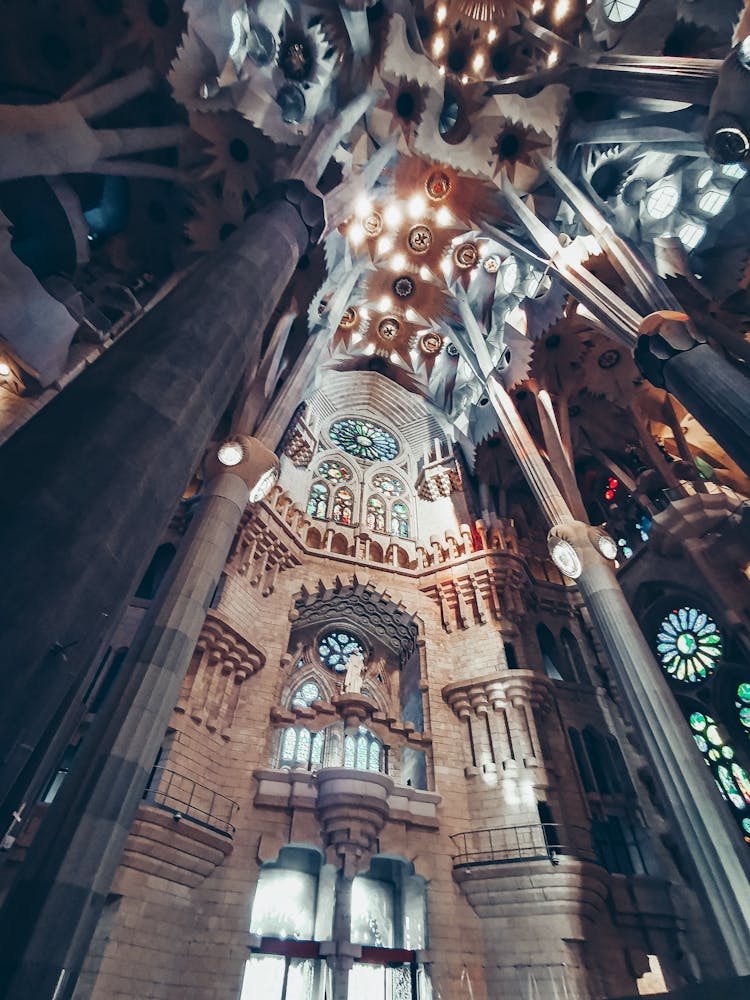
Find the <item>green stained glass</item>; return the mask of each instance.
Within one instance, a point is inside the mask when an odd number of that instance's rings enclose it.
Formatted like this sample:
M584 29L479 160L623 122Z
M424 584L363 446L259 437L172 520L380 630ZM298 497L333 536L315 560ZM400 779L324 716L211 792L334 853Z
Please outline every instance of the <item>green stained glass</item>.
M345 465L336 461L330 460L322 463L318 469L318 475L336 482L344 482L352 478L351 472Z
M744 769L740 765L735 762L731 766L732 775L736 784L740 791L746 803L750 804L750 777Z
M392 434L384 428L370 421L347 418L335 422L331 427L329 432L332 441L345 452L368 461L390 461L395 458L399 451L398 443Z
M373 477L373 486L382 493L387 496L392 498L400 496L404 493L404 486L396 477L386 473L381 473Z
M696 683L704 680L713 673L722 655L722 640L716 624L706 612L689 606L671 611L661 622L656 636L656 649L663 667L668 674L676 680L688 683Z
M384 501L379 496L372 496L368 499L367 506L366 522L369 529L379 532L385 532L386 528L386 513Z
M732 747L726 745L722 747L721 753L724 758L729 760L733 759L734 755L734 751Z
M724 742L719 732L718 727L714 724L710 724L706 729L706 737L711 744L716 747L721 747Z
M333 520L337 523L348 525L352 523L354 498L351 491L347 488L341 487L335 495L332 513Z
M698 747L703 754L707 753L709 748L707 742L700 734L694 733L694 739Z
M740 700L746 704L750 705L750 683L742 682L738 687L737 691L737 695Z
M311 488L307 508L307 512L310 516L324 520L327 516L327 512L329 492L328 487L323 483L314 483Z
M745 802L742 796L738 790L734 780L727 767L720 764L717 768L718 779L729 800L737 809L745 809Z
M746 834L750 834L750 818L746 818L742 820L742 828Z
M746 728L750 729L750 706L745 706L740 709L739 713L739 717L742 724Z
M692 728L699 733L705 730L707 722L705 715L699 712L696 712L691 714L689 721Z
M363 646L350 634L342 630L338 630L327 634L322 639L318 648L319 655L324 665L339 672L343 672L350 656L354 653L364 654Z
M391 526L391 533L400 537L408 537L409 533L409 523L407 506L401 501L393 503L392 507Z
M721 755L716 748L710 748L708 751L708 756L711 761L717 761L721 759Z

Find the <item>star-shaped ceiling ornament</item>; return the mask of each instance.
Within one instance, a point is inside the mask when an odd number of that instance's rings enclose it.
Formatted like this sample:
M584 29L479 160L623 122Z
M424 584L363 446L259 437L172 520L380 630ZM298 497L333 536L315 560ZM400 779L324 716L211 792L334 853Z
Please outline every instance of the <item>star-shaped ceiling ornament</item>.
M550 137L533 129L511 121L505 121L497 132L492 150L494 157L494 177L504 170L512 184L523 190L529 190L539 176L539 169L534 158L537 151L545 151L549 148L551 141Z

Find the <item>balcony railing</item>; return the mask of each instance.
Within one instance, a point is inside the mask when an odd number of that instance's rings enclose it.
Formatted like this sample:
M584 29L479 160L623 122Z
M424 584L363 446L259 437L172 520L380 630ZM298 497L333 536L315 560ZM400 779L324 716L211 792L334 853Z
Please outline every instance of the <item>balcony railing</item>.
M569 836L563 837L561 828L557 824L538 823L510 827L475 830L450 836L458 852L453 857L454 868L506 863L521 860L533 860L546 859L556 864L560 855L590 858L594 855L590 847L586 849L585 844L591 842L588 831L576 827L574 839Z
M173 770L158 766L153 769L143 797L147 803L172 813L175 819L185 818L196 824L228 837L232 838L235 832L235 827L231 821L239 806L237 802Z

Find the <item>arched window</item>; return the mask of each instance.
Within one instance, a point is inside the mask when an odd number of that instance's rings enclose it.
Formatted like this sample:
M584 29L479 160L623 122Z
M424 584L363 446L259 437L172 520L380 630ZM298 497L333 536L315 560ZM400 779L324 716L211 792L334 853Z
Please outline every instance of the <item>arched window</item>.
M572 675L580 682L587 682L588 680L585 664L578 641L568 628L561 629L560 637L561 643L565 652Z
M318 470L318 475L335 483L343 483L349 481L352 477L351 470L344 464L335 460L326 460L319 465Z
M325 737L323 731L313 734L305 727L287 727L282 734L279 761L279 767L304 767L308 768L321 765Z
M307 681L298 688L293 697L291 703L291 708L308 708L316 701L321 699L321 692L318 684L313 681Z
M371 496L368 500L366 517L367 527L371 530L384 533L386 530L386 512L384 500L377 496Z
M728 742L723 728L710 716L701 711L693 711L688 720L697 746L711 770L719 790L726 801L731 804L745 836L746 841L750 842L750 776L735 758L735 750Z
M348 632L341 630L336 630L324 635L319 644L318 651L321 661L325 666L338 672L343 672L350 656L355 653L364 654L364 649L358 640Z
M556 643L553 635L549 628L542 623L539 623L536 628L537 637L542 658L542 661L545 672L550 678L559 680L568 679L563 677L560 671L559 657Z
M314 518L326 519L327 513L329 494L329 490L325 483L317 482L312 485L307 506L307 513Z
M335 522L340 524L349 525L352 521L354 497L352 493L348 488L342 487L337 492L335 496L332 515Z
M386 496L393 499L403 495L405 491L403 483L396 477L388 473L380 473L373 477L373 487Z
M408 510L405 503L401 501L397 501L392 504L391 511L391 533L399 537L404 538L409 536L409 523Z
M706 612L693 607L684 606L671 611L663 618L658 627L656 648L662 667L674 680L689 683L696 683L705 680L713 673L719 662L722 654L722 639L716 624Z
M382 746L379 740L364 726L360 726L356 735L346 734L344 742L344 767L348 767L367 771L378 772L382 770Z

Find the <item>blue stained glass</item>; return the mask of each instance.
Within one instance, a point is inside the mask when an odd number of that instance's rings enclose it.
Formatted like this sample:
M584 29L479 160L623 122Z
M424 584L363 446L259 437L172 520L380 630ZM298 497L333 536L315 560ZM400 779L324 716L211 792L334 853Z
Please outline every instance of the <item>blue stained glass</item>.
M392 498L404 494L404 486L396 477L386 473L381 473L373 477L373 486L385 495Z
M331 427L329 432L332 441L345 452L368 461L390 461L395 458L399 451L398 443L392 434L384 428L370 421L347 418L335 422Z
M307 513L311 516L316 518L325 519L327 515L327 511L329 492L327 486L322 483L314 483L311 488L310 494L307 506Z
M364 654L363 648L356 638L347 632L338 630L325 635L319 644L318 653L324 665L339 672L343 672L350 656L354 653Z
M313 702L320 699L320 690L317 684L311 680L301 685L295 694L292 700L292 707L310 707Z
M722 641L715 622L703 611L690 607L684 607L671 612L661 621L656 638L656 649L663 667L670 676L679 681L696 683L704 680L713 673L722 655Z

